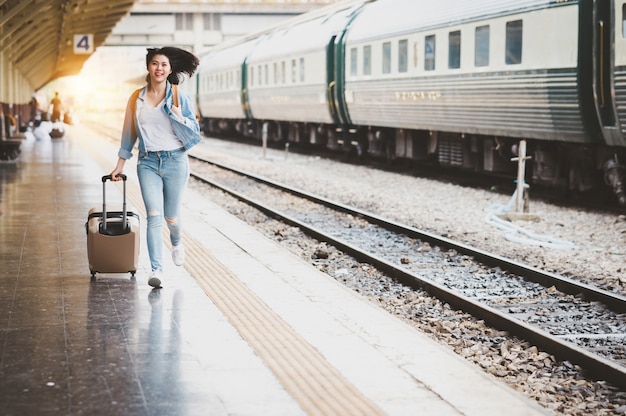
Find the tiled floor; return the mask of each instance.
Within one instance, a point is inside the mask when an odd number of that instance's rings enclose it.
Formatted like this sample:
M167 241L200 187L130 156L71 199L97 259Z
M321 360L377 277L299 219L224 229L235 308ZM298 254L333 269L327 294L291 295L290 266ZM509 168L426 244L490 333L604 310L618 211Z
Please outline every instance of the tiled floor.
M88 209L101 203L101 170L70 140L40 142L29 140L24 143L19 162L0 164L0 415L171 415L250 414L272 402L277 414L299 414L300 410L184 270L168 281L168 290L153 291L146 283L145 270L140 270L135 281L128 274L100 275L92 282L87 262L85 223ZM224 361L223 351L238 355L237 362ZM252 387L241 381L247 377L255 382ZM119 192L111 191L111 198L122 199ZM142 264L146 265L145 250L142 246ZM246 377L235 378L238 371Z

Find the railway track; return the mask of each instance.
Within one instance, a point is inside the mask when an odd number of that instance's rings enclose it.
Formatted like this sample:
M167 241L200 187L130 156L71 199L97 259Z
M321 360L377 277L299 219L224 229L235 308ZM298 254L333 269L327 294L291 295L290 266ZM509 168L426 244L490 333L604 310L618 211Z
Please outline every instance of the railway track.
M361 261L371 264L407 286L425 290L456 308L465 311L495 327L528 341L561 359L580 365L592 377L608 381L620 387L626 386L626 352L623 345L626 335L626 299L622 296L498 256L452 240L394 222L366 212L236 169L192 155L192 174L196 179L215 187L253 206L266 214L299 228L312 237L332 245ZM195 170L207 164L228 172L220 184ZM291 196L283 200L285 191Z

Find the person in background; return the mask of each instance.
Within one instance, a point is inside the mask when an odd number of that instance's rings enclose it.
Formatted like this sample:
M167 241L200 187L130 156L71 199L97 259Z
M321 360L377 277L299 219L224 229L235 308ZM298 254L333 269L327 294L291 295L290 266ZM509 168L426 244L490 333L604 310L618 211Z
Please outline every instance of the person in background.
M51 120L53 123L61 120L61 116L63 109L63 105L61 100L59 96L59 92L57 91L54 96L50 103L51 111Z
M147 243L151 265L151 273L147 283L154 288L160 288L164 270L162 260L162 226L164 218L168 227L174 265L181 266L184 262L184 248L182 244L182 229L181 210L183 193L189 178L189 165L187 151L202 140L194 106L190 96L176 88L185 75L192 76L199 64L198 58L190 52L174 47L149 48L146 57L146 62L148 73L146 77L147 85L133 93L127 103L117 164L111 173L113 180L122 180L117 175L123 173L126 160L131 159L134 146L138 139L138 154L137 173L147 215Z
M35 122L40 115L39 112L39 103L37 99L37 96L34 92L29 103L30 117L30 121L31 123L35 123Z

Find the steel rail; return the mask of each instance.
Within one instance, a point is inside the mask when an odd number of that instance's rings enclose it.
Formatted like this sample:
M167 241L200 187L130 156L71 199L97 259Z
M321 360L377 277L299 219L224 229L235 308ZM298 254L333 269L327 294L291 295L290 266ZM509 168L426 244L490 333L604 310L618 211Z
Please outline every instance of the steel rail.
M334 246L359 260L373 265L393 278L410 287L424 290L455 308L462 310L498 329L504 330L527 341L552 354L560 360L567 360L580 366L590 377L601 380L605 380L621 388L626 387L626 367L622 366L567 342L559 338L470 298L435 282L423 276L416 275L385 260L371 253L362 250L342 240L327 234L321 230L311 226L227 187L193 172L190 174L198 180L223 191L259 210L269 216L301 229L305 233L313 238L326 242Z
M194 159L249 178L280 190L323 205L341 212L360 217L389 231L400 233L412 238L427 241L431 244L448 249L470 256L491 267L498 267L509 272L523 276L527 280L537 283L545 287L553 286L562 292L576 296L582 296L587 300L600 302L613 311L619 313L626 313L626 297L586 284L515 261L429 232L395 222L365 211L336 202L292 187L273 180L195 155L189 155Z

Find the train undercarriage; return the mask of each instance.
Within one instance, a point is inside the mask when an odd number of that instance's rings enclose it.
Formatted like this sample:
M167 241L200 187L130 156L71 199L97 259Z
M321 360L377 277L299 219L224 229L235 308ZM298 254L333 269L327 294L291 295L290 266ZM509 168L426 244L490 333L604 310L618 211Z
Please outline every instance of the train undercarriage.
M520 139L516 138L418 130L364 127L338 128L332 125L248 120L204 120L205 133L233 133L273 145L290 145L323 148L333 151L390 162L404 161L410 163L429 163L441 167L492 175L516 177ZM561 142L547 142L539 140L527 140L525 180L529 184L557 190L561 192L583 195L596 191L607 191L613 202L626 207L626 189L625 170L626 151L622 149Z

